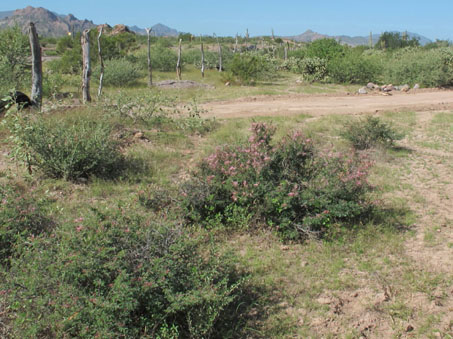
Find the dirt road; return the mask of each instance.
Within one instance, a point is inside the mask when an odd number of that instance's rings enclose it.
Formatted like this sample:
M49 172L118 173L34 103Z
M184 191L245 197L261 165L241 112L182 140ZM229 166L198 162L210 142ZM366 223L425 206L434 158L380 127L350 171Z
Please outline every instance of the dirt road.
M355 114L374 113L384 111L412 111L449 110L453 109L453 90L418 90L407 93L395 92L388 96L384 96L379 93L364 95L331 94L325 95L302 95L280 96L261 96L230 101L214 102L202 105L208 111L207 115L219 118L230 118L260 116L275 116L282 115L307 114L314 116L319 116L331 114Z

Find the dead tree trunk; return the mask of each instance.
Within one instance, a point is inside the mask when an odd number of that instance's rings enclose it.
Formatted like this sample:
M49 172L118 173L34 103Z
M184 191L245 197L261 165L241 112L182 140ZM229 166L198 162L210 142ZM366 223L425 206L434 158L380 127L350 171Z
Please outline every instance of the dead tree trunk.
M82 83L82 93L83 103L89 102L91 101L90 90L90 82L91 70L90 57L89 34L89 29L83 31L81 39L82 51L83 62Z
M236 34L235 43L235 45L233 53L237 53L238 45L238 34Z
M245 40L246 44L246 48L248 51L248 42L249 36L248 27L246 30L246 37L245 35L246 42Z
M202 42L201 44L201 72L202 78L204 78L205 72L205 62L204 47Z
M218 39L218 44L219 60L219 72L222 72L223 71L222 62L222 48L220 43Z
M181 60L181 53L182 45L181 47L182 41L182 39L179 39L178 57L176 68L176 72L177 74L178 80L182 80Z
M287 60L288 58L288 43L286 43L284 49L284 60Z
M103 31L103 27L101 24L101 26L97 40L98 44L98 52L100 63L100 77L98 91L98 98L101 96L103 87L104 71L104 63L103 59L102 54L100 39L102 35Z
M32 79L31 100L33 104L39 108L41 108L42 102L42 64L41 49L37 32L34 23L30 22L29 26L29 38L32 55Z
M151 87L153 86L152 77L152 69L150 47L150 34L152 30L152 28L146 28L147 35L148 51L148 76L149 74L148 82L148 86Z

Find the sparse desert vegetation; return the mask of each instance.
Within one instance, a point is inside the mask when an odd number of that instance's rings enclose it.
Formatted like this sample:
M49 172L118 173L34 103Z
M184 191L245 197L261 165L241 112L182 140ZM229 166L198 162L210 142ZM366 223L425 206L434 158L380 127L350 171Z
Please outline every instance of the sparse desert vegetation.
M98 75L96 31L92 31L92 103L81 104L81 57L80 38L41 39L57 58L44 63L44 98L41 110L10 107L9 90L27 91L31 79L26 60L0 57L0 88L5 95L0 133L0 336L7 338L326 338L453 338L453 174L453 104L449 101L405 108L405 102L375 112L379 100L406 98L443 93L440 89L412 90L415 83L423 87L451 86L453 77L453 49L447 42L418 47L418 42L390 34L372 48L345 46L329 38L306 44L290 44L269 37L241 39L235 52L235 39L204 37L206 72L202 79L200 41L181 34L184 81L161 85L162 80L175 80L178 38L150 38L154 86L148 87L146 37L126 33L102 36L106 76L102 97L95 96ZM369 85L366 103L348 113L337 102L363 99L356 91L369 82L410 86L410 93ZM8 40L16 56L27 53L27 40L18 29L0 31L0 52ZM289 110L281 102L317 100L324 107ZM218 72L218 44L222 44L224 72ZM232 110L235 106L247 110L248 105L254 105L249 115ZM281 105L281 113L267 109Z

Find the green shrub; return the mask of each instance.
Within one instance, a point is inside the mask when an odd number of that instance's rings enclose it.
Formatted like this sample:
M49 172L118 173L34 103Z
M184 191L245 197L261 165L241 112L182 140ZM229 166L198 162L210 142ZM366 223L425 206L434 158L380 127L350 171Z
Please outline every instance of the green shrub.
M404 135L402 133L398 133L393 127L386 123L381 121L379 118L370 116L365 119L353 122L346 126L345 130L342 134L344 138L351 142L354 148L361 150L370 148L379 145L388 147L393 145L394 141L402 139Z
M453 48L441 48L428 50L424 50L420 48L407 48L391 54L389 59L385 62L384 77L384 81L388 83L399 84L409 84L413 85L417 83L425 87L430 87L449 86L453 85Z
M157 44L151 48L151 61L153 69L154 70L165 72L174 72L176 69L177 60L177 56L176 52L159 44ZM137 54L139 58L140 62L140 67L145 70L147 69L147 50L142 50Z
M1 185L0 188L0 265L8 266L11 258L16 256L16 249L21 243L51 230L53 225L53 221L46 216L45 209L47 202L45 199L40 199L29 192L20 194L20 187L7 186Z
M349 51L345 55L333 59L329 62L328 69L329 76L337 83L344 83L365 84L369 82L377 82L378 78L382 71L378 63L371 58L367 58L360 53Z
M29 76L28 59L31 53L27 36L22 33L20 28L16 26L17 27L0 30L0 93L5 94L6 91L15 88L19 89L25 86L29 80Z
M328 61L344 54L345 47L343 46L334 39L319 39L309 44L306 50L306 56L312 58L317 58L324 59Z
M272 69L272 65L267 61L265 57L257 55L247 54L235 54L229 66L229 71L234 78L239 82L243 84L252 84L259 80L265 80L271 77L273 74L274 69Z
M366 200L366 194L371 188L366 179L371 162L357 156L348 156L341 154L322 154L316 150L310 139L304 138L299 132L289 136L276 145L271 145L273 129L264 124L254 124L252 128L253 134L246 145L235 147L227 146L220 148L201 163L193 179L183 185L182 190L183 199L182 204L189 222L202 223L208 226L213 222L221 222L235 226L253 218L271 227L284 239L296 240L310 236L322 236L340 222L349 222L367 213L371 205Z
M137 82L137 80L143 77L142 71L137 64L125 58L120 59L113 59L105 61L104 73L104 84L108 86L125 87L133 85ZM99 80L100 72L100 66L97 66L93 72L93 77Z
M244 279L235 267L236 259L230 254L220 254L212 243L188 237L187 233L179 226L147 219L132 211L130 206L112 211L95 211L94 215L86 215L60 227L52 237L43 237L31 240L23 248L20 257L13 259L7 279L9 309L12 315L14 336L24 338L40 337L117 338L202 338L222 336L223 320L235 312L226 307L233 305L239 295Z
M73 121L57 121L25 117L19 117L15 114L8 116L9 124L12 134L11 139L15 145L13 154L16 158L24 161L29 168L36 167L46 175L57 178L63 178L69 180L75 180L79 178L87 178L93 175L108 178L117 174L123 165L123 158L118 148L118 144L112 140L110 127L102 123L81 120Z
M300 59L290 58L285 62L286 66L290 71L294 73L301 74L304 80L310 82L317 81L321 81L325 79L327 75L327 62L325 59L321 59L317 57L312 58L308 58Z

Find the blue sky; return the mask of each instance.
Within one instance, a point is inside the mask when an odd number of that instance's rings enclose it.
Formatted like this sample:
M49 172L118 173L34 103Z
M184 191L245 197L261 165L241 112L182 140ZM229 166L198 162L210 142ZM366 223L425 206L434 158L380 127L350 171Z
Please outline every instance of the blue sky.
M120 23L145 27L158 23L162 23L178 30L195 34L233 35L237 33L244 35L247 27L251 35L270 35L272 27L277 35L295 35L311 29L320 33L332 35L368 35L370 31L377 33L394 30L415 32L433 39L446 39L453 40L453 0L411 1L396 0L392 1L374 1L360 0L332 1L324 0L312 1L279 0L275 1L261 0L227 0L219 1L197 0L192 1L186 0L78 0L74 1L62 0L16 0L12 1L0 0L0 11L11 10L28 6L43 7L61 14L73 13L79 19L89 19L98 24L106 22L112 25Z

